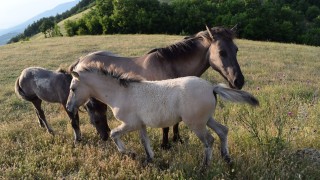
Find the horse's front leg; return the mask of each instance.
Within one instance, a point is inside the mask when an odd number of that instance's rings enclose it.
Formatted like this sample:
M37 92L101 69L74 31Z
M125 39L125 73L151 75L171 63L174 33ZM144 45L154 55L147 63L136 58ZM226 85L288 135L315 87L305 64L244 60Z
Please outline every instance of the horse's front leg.
M128 151L123 143L120 138L121 136L122 135L126 133L131 131L136 130L136 128L126 125L128 124L123 123L122 124L115 128L111 130L110 136L111 138L115 143L119 152L125 154L127 154L133 158L137 155L132 151Z
M147 131L146 126L143 126L141 130L140 128L140 135L141 141L144 147L147 157L147 162L151 162L153 160L154 154L150 145L150 141L148 135L147 136Z
M83 139L81 137L81 133L79 125L79 116L78 111L76 112L69 112L65 107L65 111L66 111L68 115L71 120L71 124L74 131L74 134L75 142L79 142Z

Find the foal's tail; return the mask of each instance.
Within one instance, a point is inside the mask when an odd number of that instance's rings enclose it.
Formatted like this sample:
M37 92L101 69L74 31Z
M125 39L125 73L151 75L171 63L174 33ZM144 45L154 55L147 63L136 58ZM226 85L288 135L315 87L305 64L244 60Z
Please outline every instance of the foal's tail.
M18 77L15 83L15 92L17 95L18 96L23 99L29 101L31 101L35 99L35 97L31 97L27 96L19 84L20 77Z
M224 99L227 100L234 102L238 102L247 103L253 106L257 106L259 105L259 101L252 95L249 93L245 91L233 89L226 87L226 85L222 84L217 84L219 85L215 85L213 89L213 93L218 94Z

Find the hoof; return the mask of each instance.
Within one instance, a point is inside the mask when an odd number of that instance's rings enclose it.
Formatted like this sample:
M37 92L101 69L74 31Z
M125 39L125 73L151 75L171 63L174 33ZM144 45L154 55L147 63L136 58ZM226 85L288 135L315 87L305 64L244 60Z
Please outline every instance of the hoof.
M82 138L77 138L74 140L74 144L79 144L82 140Z
M147 159L143 161L142 166L145 167L150 164L153 163L153 159L151 158L147 158Z
M234 163L233 162L230 156L228 155L224 156L223 158L228 165L230 166Z
M48 133L50 133L53 137L55 135L54 131L52 129L48 129Z
M203 174L207 171L208 167L208 165L204 164L203 163L200 169L200 173Z
M104 141L107 141L109 137L110 136L105 136L107 137L102 137L100 138Z
M183 144L184 143L181 137L179 136L174 136L173 138L173 142L177 142Z
M161 144L161 148L164 150L168 150L171 149L172 146L168 143L166 144Z
M132 151L130 151L123 153L123 154L129 157L134 160L136 159L137 155L136 153Z

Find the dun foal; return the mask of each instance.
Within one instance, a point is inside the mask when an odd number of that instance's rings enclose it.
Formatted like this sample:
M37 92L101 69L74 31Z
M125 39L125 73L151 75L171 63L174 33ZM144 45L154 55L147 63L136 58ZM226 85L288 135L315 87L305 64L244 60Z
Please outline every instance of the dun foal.
M203 164L206 166L211 162L212 156L212 149L214 138L209 132L206 127L207 126L217 132L225 131L220 126L216 126L216 122L212 117L216 104L216 94L218 94L227 100L238 102L244 102L253 105L258 105L258 100L250 94L244 91L231 89L218 85L214 86L208 82L200 78L191 76L187 77L158 81L143 81L140 79L133 79L129 78L128 74L119 74L114 70L106 69L104 65L100 63L82 64L77 65L72 73L73 77L70 87L70 91L67 105L67 109L72 112L77 111L78 107L85 103L89 98L93 97L106 104L111 108L114 116L123 123L111 131L111 137L114 141L118 149L122 153L130 153L120 139L121 135L133 131L139 130L141 141L145 149L147 156L147 160L152 160L154 156L147 133L146 127L161 128L171 126L182 121L194 132L204 145L205 152ZM230 161L227 145L227 135L221 138L225 140L221 149L221 155L228 161Z

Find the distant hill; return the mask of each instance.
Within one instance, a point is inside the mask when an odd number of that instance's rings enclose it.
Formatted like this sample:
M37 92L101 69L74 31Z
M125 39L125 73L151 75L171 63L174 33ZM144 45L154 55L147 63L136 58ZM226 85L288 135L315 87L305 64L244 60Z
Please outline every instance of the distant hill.
M5 44L13 37L18 35L20 33L18 32L11 32L6 34L5 34L1 36L0 37L0 45L4 45Z
M50 10L44 12L28 20L23 23L18 25L11 28L5 29L0 29L0 45L3 45L7 43L10 39L18 34L22 33L27 26L40 19L44 17L48 17L57 15L58 14L62 13L70 9L76 5L80 0L76 0L74 1L61 4Z

